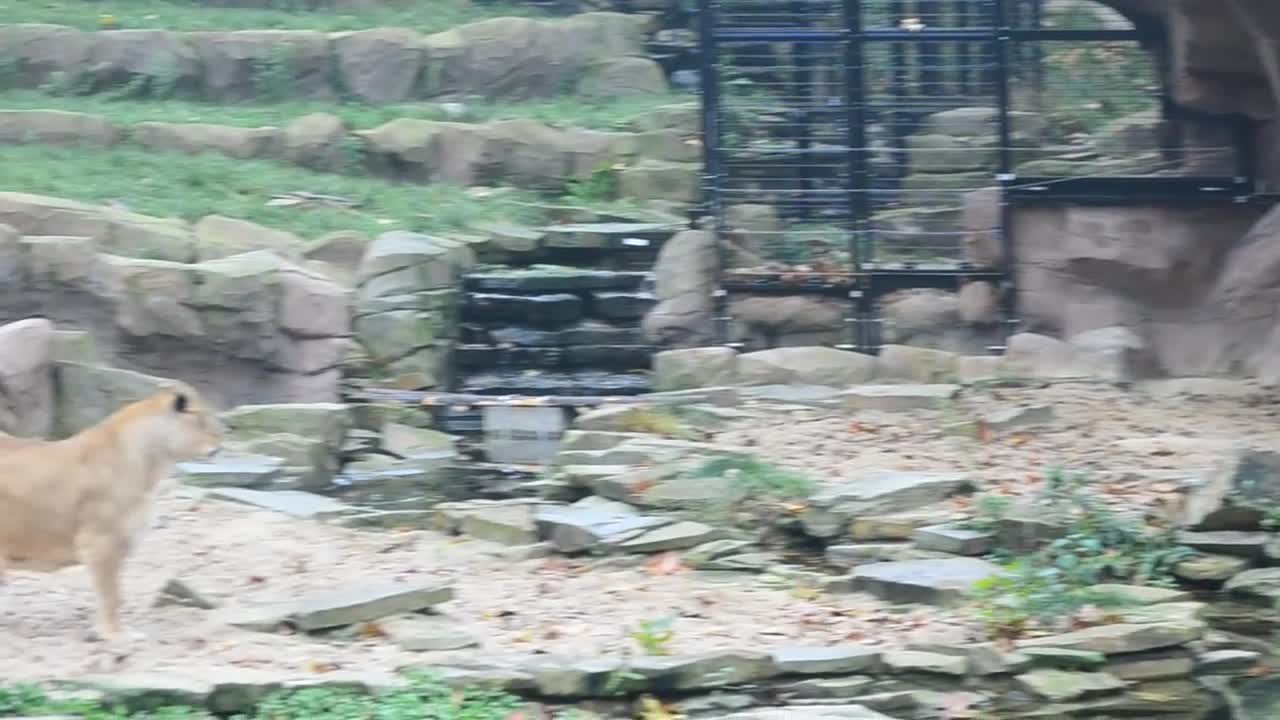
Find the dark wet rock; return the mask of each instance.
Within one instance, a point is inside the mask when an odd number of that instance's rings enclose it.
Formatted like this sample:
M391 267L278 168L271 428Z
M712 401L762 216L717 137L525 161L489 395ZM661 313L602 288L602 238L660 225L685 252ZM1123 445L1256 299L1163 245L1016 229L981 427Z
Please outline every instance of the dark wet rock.
M1184 531L1177 534L1177 542L1204 553L1235 556L1253 560L1262 560L1266 555L1266 548L1272 537L1268 532L1218 531L1196 532Z
M1231 597L1243 601L1256 603L1276 607L1280 598L1280 568L1261 568L1244 571L1234 576L1227 581L1223 588Z
M1090 671L1099 669L1106 664L1106 656L1099 652L1051 647L1027 647L1021 649L1020 653L1029 659L1032 667L1067 670Z
M652 345L579 345L565 348L565 364L571 368L594 368L620 370L646 369L650 368L655 349Z
M634 293L602 292L593 294L590 301L590 313L594 316L613 321L636 321L643 317L657 302L656 297L649 293Z
M599 396L620 395L637 395L651 391L651 384L646 374L616 373L583 370L574 372L546 372L535 374L520 371L486 372L469 375L462 380L459 392L490 395L502 394Z
M502 347L485 345L463 344L455 347L453 356L456 366L462 370L485 370L511 368L557 369L566 366L566 353L564 349L545 347Z
M901 603L917 603L946 606L961 602L977 582L1000 572L999 566L983 560L972 558L953 558L874 563L857 567L854 572L854 584L857 589L868 592L883 600Z
M636 272L617 272L556 267L540 271L536 268L528 270L488 273L473 273L463 277L463 286L466 291L488 293L534 294L552 292L597 291L608 290L625 291L638 289L644 281L646 275Z
M508 322L544 328L560 328L577 322L583 317L584 303L579 296L566 293L528 296L491 293L477 293L468 295L463 310L464 322Z

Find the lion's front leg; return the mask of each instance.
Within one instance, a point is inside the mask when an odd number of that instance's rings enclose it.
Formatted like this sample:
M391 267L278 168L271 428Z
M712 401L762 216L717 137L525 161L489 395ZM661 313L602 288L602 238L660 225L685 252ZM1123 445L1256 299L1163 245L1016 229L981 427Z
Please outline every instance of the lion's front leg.
M129 545L113 537L85 534L77 542L81 561L90 571L96 597L96 617L94 629L97 639L112 642L124 639L119 619L121 601L120 577Z

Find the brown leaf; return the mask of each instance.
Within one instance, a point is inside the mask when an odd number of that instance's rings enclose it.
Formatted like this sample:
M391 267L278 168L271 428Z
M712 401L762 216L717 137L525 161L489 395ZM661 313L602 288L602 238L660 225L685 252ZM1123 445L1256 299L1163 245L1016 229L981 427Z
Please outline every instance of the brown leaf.
M336 663L311 660L306 662L304 666L307 672L318 674L332 672L338 670L340 666Z
M644 564L645 571L652 576L672 575L681 572L686 569L681 560L679 555L673 552L668 551L654 556L647 560Z
M357 625L357 636L363 639L377 639L386 637L386 633L382 626L375 622L365 622Z

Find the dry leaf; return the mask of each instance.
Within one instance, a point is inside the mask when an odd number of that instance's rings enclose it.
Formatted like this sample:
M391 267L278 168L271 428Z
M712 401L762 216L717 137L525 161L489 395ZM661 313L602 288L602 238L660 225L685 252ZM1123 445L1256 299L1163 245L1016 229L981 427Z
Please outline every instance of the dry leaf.
M312 660L306 662L304 666L307 672L318 674L332 672L339 669L339 665L332 662L325 662Z
M533 641L534 639L533 633L529 631L524 631L517 634L512 638L513 642L522 643L528 643Z
M357 626L357 636L363 639L376 639L386 637L386 633L382 626L374 622L364 622Z
M644 566L647 573L653 576L671 575L686 570L682 562L679 555L673 552L664 552L649 559L645 562Z
M1009 443L1015 447L1020 447L1031 441L1031 436L1023 433L1018 433L1009 437Z

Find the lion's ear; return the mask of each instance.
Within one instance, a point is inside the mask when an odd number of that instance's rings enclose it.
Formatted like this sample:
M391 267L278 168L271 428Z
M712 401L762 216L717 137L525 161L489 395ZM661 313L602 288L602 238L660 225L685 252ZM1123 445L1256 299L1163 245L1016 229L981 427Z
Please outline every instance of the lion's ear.
M173 407L174 411L178 413L183 413L187 412L189 405L189 401L185 393L178 392L175 393Z

